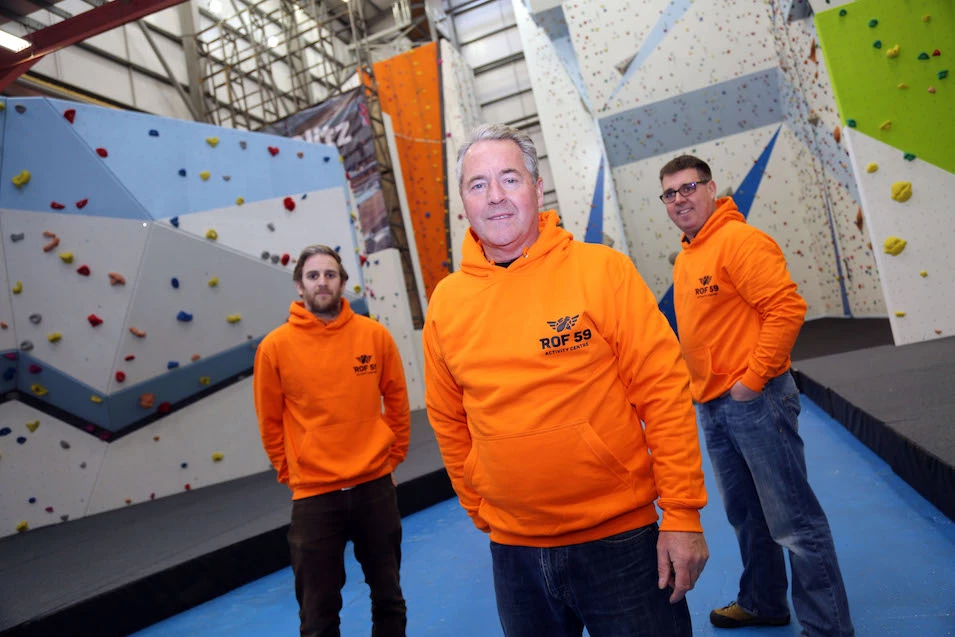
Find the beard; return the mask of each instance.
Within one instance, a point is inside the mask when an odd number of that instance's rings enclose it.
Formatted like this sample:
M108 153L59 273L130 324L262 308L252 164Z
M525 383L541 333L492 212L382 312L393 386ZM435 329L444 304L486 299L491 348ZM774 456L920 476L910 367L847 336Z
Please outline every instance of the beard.
M314 314L318 313L325 314L331 313L337 311L340 306L342 295L340 291L337 295L330 291L324 290L320 290L319 292L325 292L330 295L328 299L323 301L318 297L318 291L314 296L305 299L306 303L307 309Z

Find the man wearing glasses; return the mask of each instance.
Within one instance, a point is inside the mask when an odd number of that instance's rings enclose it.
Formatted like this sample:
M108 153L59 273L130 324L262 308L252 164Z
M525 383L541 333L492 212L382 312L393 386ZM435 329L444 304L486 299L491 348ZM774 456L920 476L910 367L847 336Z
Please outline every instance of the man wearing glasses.
M725 510L738 538L743 565L737 600L710 613L710 622L718 627L731 628L753 625L781 626L790 622L783 548L788 548L793 579L793 605L805 636L852 636L854 632L828 521L808 482L803 447L798 431L799 392L789 371L791 351L804 319L807 305L796 290L780 248L770 236L748 225L731 197L716 199L717 187L707 163L686 154L670 161L659 171L663 192L660 196L672 221L683 232L682 249L674 264L674 302L682 350L691 374L691 390Z

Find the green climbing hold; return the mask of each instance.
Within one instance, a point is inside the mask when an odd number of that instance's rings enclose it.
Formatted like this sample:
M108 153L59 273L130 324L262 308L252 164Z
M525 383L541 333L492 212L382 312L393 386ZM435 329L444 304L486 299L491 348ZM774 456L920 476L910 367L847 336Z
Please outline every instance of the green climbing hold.
M839 11L839 15L840 17L848 15L846 9L842 9Z
M910 153L906 153L902 157L907 161L911 161L915 159L916 157L914 154Z
M882 44L881 40L877 40L873 42L873 47L877 49L881 49L882 45Z
M868 26L871 28L873 28L878 25L878 20L876 19L872 19L868 22Z
M855 128L856 126L856 121L853 119L847 119L846 121L846 125L850 128Z
M940 70L937 74L938 79L945 79L948 75L948 70Z
M925 52L921 52L918 57L918 60L928 60L930 56L926 53Z

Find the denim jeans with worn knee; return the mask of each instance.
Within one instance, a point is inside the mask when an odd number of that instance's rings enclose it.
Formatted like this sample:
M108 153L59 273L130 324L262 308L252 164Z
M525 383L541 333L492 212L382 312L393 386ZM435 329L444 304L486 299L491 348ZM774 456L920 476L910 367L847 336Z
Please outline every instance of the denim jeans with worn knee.
M671 588L659 589L656 550L658 530L656 523L602 539L580 544L548 548L513 546L491 543L495 593L502 627L506 637L580 637L585 626L592 637L689 637L693 633L686 599L670 605Z
M716 480L728 519L737 534L743 565L737 604L746 612L765 617L785 617L790 613L786 594L788 586L783 550L788 548L793 580L793 606L805 636L848 636L854 634L845 590L828 521L808 482L803 444L798 432L799 392L791 375L788 371L768 382L760 395L751 401L736 401L727 394L696 407Z

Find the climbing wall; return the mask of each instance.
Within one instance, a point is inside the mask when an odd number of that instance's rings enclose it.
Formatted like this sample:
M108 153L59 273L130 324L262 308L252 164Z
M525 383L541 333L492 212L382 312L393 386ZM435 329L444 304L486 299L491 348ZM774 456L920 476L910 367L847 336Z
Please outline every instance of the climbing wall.
M554 183L544 185L556 189L563 226L579 240L594 243L604 243L627 253L615 191L597 123L590 108L586 90L581 80L563 11L559 6L532 16L520 0L515 0L513 4L530 76L535 79L533 86L534 96L541 118L541 126L549 156Z
M869 230L896 345L950 336L955 330L955 305L945 276L952 268L949 247L955 235L944 201L955 184L955 120L950 116L955 108L949 57L955 23L955 8L946 0L924 0L917 9L885 1L859 0L817 13L816 23L839 111L839 125L856 178L861 206L859 220Z
M0 180L0 262L8 292L0 295L1 386L8 400L0 408L0 534L13 532L21 521L31 527L175 493L264 470L267 466L258 437L248 378L258 341L287 318L289 302L297 298L291 278L296 256L308 243L325 243L338 249L351 276L348 295L359 310L365 307L363 272L353 221L353 206L338 153L334 147L45 99L11 99L0 102L0 127L4 140ZM21 401L7 392L18 389Z
M445 167L447 178L447 202L449 231L451 239L450 243L454 270L460 269L461 250L466 232L469 228L459 191L457 169L457 157L459 150L466 142L472 129L483 123L481 109L477 100L473 73L459 52L454 49L445 39L440 41L440 62L445 140Z
M409 207L426 294L429 298L437 282L449 273L451 264L445 202L447 185L444 170L440 75L438 69L438 49L436 43L431 43L375 64L374 69L382 111L391 117L404 178L404 187Z

